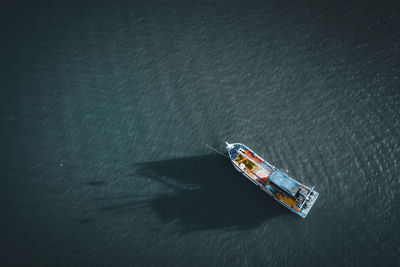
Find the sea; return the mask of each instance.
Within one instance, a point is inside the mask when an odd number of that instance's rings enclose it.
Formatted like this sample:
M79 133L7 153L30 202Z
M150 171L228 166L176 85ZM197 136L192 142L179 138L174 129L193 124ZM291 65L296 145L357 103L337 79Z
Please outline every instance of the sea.
M400 8L398 1L317 1L309 0L211 1L155 0L105 1L18 1L3 3L1 8L0 79L1 101L0 178L1 219L0 266L396 266L400 264ZM291 177L319 191L319 197L305 220L299 218L262 191L235 170L227 158L204 145L226 154L224 141L245 144L273 165L288 170Z

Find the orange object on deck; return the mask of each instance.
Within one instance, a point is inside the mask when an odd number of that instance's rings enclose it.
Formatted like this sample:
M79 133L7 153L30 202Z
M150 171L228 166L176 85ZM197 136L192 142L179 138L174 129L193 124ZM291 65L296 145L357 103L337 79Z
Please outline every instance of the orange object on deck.
M253 156L251 152L247 150L245 150L245 155L250 158L258 164L263 163L261 162L263 161L258 158Z

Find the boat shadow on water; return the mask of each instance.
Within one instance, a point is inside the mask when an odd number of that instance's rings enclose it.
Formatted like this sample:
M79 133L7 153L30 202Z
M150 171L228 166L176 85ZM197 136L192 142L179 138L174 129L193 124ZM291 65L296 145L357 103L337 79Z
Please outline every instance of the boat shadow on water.
M160 194L148 202L149 207L155 212L163 223L167 223L177 220L181 222L184 227L183 231L188 230L219 229L224 228L251 229L276 216L289 214L289 212L234 169L229 160L219 155L206 155L145 163L135 165L139 175L165 185L172 190L168 193Z

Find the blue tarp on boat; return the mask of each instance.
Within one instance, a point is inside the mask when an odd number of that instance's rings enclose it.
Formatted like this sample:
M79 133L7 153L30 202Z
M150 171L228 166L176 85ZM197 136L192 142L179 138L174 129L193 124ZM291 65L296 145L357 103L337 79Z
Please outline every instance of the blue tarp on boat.
M298 183L292 179L288 177L285 173L278 169L277 169L270 175L269 180L281 188L288 193L294 197L297 192L301 184Z

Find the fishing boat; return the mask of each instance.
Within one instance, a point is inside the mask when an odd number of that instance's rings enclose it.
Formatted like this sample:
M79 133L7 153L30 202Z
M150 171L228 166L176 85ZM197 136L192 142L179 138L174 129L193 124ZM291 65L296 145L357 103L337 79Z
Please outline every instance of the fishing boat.
M318 197L319 193L314 190L314 187L307 186L295 180L288 175L286 170L278 169L266 161L249 148L242 144L238 143L230 144L226 142L226 147L230 159L234 167L247 178L271 196L277 201L294 213L303 218L305 218L309 212Z

